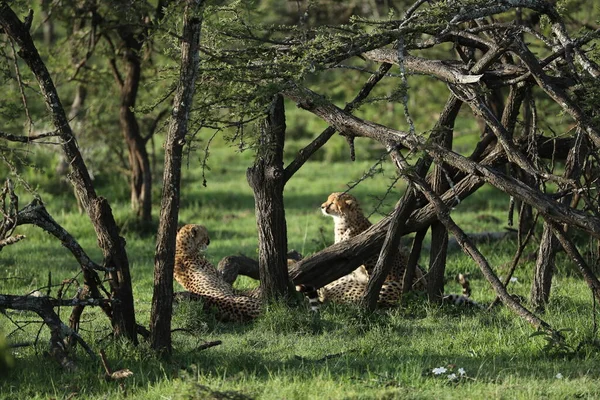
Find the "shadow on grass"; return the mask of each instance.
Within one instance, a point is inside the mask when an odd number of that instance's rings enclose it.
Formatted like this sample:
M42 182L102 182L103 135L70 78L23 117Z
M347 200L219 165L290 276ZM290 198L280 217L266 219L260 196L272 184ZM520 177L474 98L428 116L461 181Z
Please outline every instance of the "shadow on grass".
M413 371L412 378L439 379L431 374L432 368L464 368L469 376L483 384L494 384L514 376L525 379L550 379L560 372L565 376L598 378L600 373L597 369L598 355L593 352L562 354L546 353L541 345L532 345L532 340L515 317L501 312L484 313L473 310L458 312L455 307L421 307L411 304L400 309L366 314L352 306L327 305L318 319L308 313L306 307L292 308L275 305L256 321L248 324L221 323L191 304L175 309L177 326L187 323L186 332L174 332L175 353L169 362L157 359L145 342L135 348L124 342L118 341L104 344L112 369L129 368L135 373L135 378L127 383L131 390L142 390L159 382L178 378L193 365L197 366L197 374L218 378L222 376L244 376L260 384L268 381L274 374L308 382L316 376L334 380L351 378L370 383L375 375L394 381L402 381L406 368ZM18 360L17 366L0 385L5 390L18 390L19 394L67 395L72 391L99 395L117 387L114 383L103 381L100 363L91 361L83 352L78 351L78 372L71 373L58 370L52 360L31 354ZM222 346L198 351L204 341L223 340ZM580 312L589 309L589 305L570 300L569 305Z

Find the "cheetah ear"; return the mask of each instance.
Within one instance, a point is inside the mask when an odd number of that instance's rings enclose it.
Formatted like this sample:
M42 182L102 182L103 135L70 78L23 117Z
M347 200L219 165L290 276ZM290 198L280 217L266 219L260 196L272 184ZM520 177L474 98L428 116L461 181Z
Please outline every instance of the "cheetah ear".
M344 201L345 204L349 206L353 205L354 204L354 200L350 199L348 199Z
M197 226L193 226L191 230L194 235L196 235L198 232L198 228Z

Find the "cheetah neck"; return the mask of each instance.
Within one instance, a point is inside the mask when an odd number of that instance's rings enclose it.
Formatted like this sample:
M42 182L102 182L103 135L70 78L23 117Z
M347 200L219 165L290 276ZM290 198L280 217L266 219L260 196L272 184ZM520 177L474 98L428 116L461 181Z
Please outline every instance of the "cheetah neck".
M372 225L368 219L361 213L358 213L351 216L333 216L335 228L335 243L346 240L359 234L366 230Z

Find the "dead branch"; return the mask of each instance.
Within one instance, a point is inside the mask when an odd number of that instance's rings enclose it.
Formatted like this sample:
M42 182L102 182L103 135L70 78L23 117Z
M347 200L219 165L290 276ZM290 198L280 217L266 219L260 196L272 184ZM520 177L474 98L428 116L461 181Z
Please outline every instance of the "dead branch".
M423 137L389 128L345 113L340 109L322 97L305 88L296 87L285 91L286 95L297 102L301 107L313 113L337 128L341 132L345 132L358 136L369 137L383 143L399 143L415 151L422 151L434 158L442 159L449 165L471 176L476 177L525 202L545 213L560 223L566 223L577 227L597 238L600 238L600 219L575 209L559 204L549 196L534 189L514 178L506 175L499 171L488 167L484 162L477 163L440 145L426 141Z
M31 224L41 228L61 241L62 245L71 252L82 268L106 272L107 268L100 266L91 260L83 249L71 234L58 224L47 211L43 203L40 199L35 199L18 212L17 225Z
M50 353L60 364L64 368L70 370L75 369L75 365L70 354L66 342L67 337L74 337L82 346L93 359L94 355L90 348L81 337L62 322L54 310L54 307L61 305L73 305L66 301L52 299L46 296L24 296L4 295L0 294L0 309L11 309L35 312L41 317L44 323L50 330L51 335L50 342ZM95 300L91 300L88 304L92 304Z
M202 345L198 346L196 350L202 351L203 350L223 344L222 343L222 341L218 340L217 341L213 341L204 343Z
M0 251L3 247L14 244L26 238L26 236L24 235L14 235L16 236L11 236L7 238L0 240Z
M333 135L337 131L332 127L328 127L308 145L299 151L297 157L284 169L284 182L287 182L313 154L325 144ZM391 64L387 64L383 63L379 68L377 72L370 77L353 100L344 107L344 111L351 113L356 108L360 105L362 101L366 99L375 86L385 75L391 67Z
M398 167L410 182L412 182L426 197L430 203L434 206L439 221L454 235L466 254L470 256L478 265L483 274L502 301L520 316L529 322L537 329L547 331L554 334L557 334L548 324L525 308L508 293L505 287L496 275L485 258L471 241L470 239L450 217L450 210L442 200L431 188L427 182L417 175L410 171L410 168L399 152L395 152L395 159Z

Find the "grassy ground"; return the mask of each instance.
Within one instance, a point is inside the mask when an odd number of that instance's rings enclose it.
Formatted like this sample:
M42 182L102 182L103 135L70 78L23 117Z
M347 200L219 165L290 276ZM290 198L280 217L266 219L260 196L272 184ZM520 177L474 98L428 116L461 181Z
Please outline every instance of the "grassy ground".
M101 365L78 350L78 372L64 373L44 355L48 334L43 328L38 345L15 350L16 366L0 378L0 398L113 398L124 397L149 399L230 398L294 399L389 398L526 398L600 398L599 361L595 346L589 342L593 331L593 307L589 291L573 271L573 265L561 255L550 306L543 318L557 328L571 328L565 334L570 348L546 349L544 337L531 337L531 327L501 307L491 312L428 306L417 295L397 309L364 316L357 308L328 305L317 320L305 310L271 306L255 323L243 325L218 323L195 304L179 304L175 310L173 328L184 328L174 333L175 354L169 363L155 358L145 343L135 348L107 337L110 329L105 318L94 309L85 313L81 334L95 350L105 349L113 369L128 368L135 372L123 388L113 382L104 382ZM207 187L202 186L198 167L185 170L180 222L205 224L212 236L208 256L216 264L223 256L240 253L256 257L256 232L252 194L245 182L245 169L252 163L252 153L234 154L230 148L214 148ZM320 215L319 206L331 192L344 190L347 183L358 180L373 162L313 162L304 167L287 186L285 195L289 245L307 256L333 242L332 220ZM29 238L0 252L0 293L23 294L44 286L50 277L54 285L77 274L77 264L53 238L29 226L19 230ZM148 325L152 292L154 237L137 234L130 220L126 193L113 193L104 188L122 225L131 265L138 322ZM467 232L500 231L505 227L507 199L491 188L485 188L459 206L452 215ZM101 259L88 218L78 214L70 196L51 191L53 183L47 181L38 188L56 220L68 229L96 261ZM449 256L447 290L460 290L450 278L458 272L470 272L474 298L485 304L495 297L472 261L456 250ZM360 199L367 214L374 211L394 175L392 167L384 163L384 173L362 182L352 193ZM7 318L0 318L0 328L12 342L34 341L39 325L33 315L10 312L10 317L25 328L18 332ZM516 246L514 239L480 245L499 275L505 273ZM527 297L533 265L530 260L518 268L512 291ZM374 222L389 210L403 187L399 185L370 219ZM197 350L205 341L222 340L222 345L205 350ZM436 375L431 371L442 366L448 371ZM238 285L249 286L255 283L243 278ZM525 253L534 252L538 246L534 243ZM422 265L427 265L427 255L424 251Z

